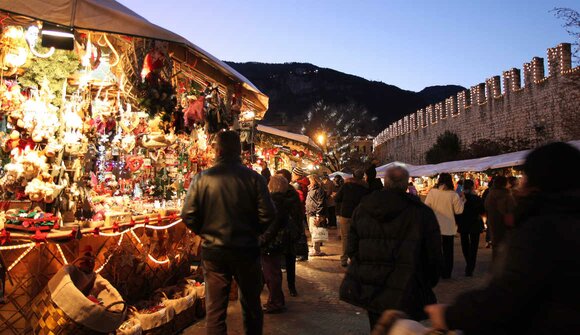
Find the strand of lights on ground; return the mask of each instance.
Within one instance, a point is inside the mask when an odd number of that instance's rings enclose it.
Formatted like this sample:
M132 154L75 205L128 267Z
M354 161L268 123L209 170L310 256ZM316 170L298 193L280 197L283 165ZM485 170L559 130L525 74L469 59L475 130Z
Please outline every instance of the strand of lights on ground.
M144 247L142 242L134 231L136 228L144 228L156 230L165 230L173 227L182 222L182 218L172 223L164 226L151 226L144 224L139 224L122 232L110 233L99 233L99 235L107 237L114 237L119 236L119 240L117 244L120 246L125 233L131 232L134 237L141 247ZM37 243L30 242L32 243L27 243L18 245L4 246L0 246L0 251L22 249L27 248L7 269L8 272L12 270L28 253L33 250ZM150 254L148 253L148 258L155 263L161 265L170 263L169 257L161 261L155 258ZM97 273L101 272L111 259L112 255L110 255L107 259L95 272ZM62 258L65 265L69 263L68 262L59 244L56 244L58 250Z

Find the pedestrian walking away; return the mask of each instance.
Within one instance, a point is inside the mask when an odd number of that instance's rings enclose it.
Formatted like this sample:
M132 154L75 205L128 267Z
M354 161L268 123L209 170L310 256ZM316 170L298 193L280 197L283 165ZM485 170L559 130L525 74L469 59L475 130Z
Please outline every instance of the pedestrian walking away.
M297 191L290 185L289 186L286 192L285 196L290 205L290 212L289 221L285 237L286 239L283 250L286 272L288 288L290 296L294 297L299 296L296 287L296 267L297 249L299 246L299 241L306 238L304 224L304 210L299 198ZM292 175L288 170L283 169L276 172L276 174L284 176L288 183L290 183Z
M287 235L289 231L290 212L293 205L293 199L286 196L289 185L286 179L280 175L275 175L270 177L270 181L268 187L277 210L275 222L269 227L265 233L260 236L260 242L262 253L262 265L265 282L269 292L268 300L263 309L264 312L269 314L278 313L285 311L285 298L282 289L282 275L281 266L282 256L288 242Z
M406 193L409 175L403 167L394 167L386 171L384 190L374 192L362 199L358 208L354 211L348 239L348 256L352 259L340 288L340 299L346 302L364 308L368 313L371 331L384 310L391 309L401 310L415 320L423 320L426 316L423 310L425 305L433 303L436 299L432 289L438 282L442 263L441 244L441 237L437 220L432 210L416 197Z
M263 177L245 166L241 162L241 147L239 135L231 130L216 134L216 162L214 166L195 176L189 186L181 216L185 224L195 233L201 236L203 240L201 256L206 288L206 326L208 335L227 335L226 319L230 288L233 278L238 283L242 308L245 334L258 335L262 334L263 324L263 314L260 299L262 284L259 238L275 220L276 212ZM266 236L262 243L269 242Z
M340 208L338 219L340 227L340 233L342 245L341 266L346 267L348 263L347 247L348 237L352 215L355 209L359 204L363 197L369 193L369 190L366 184L363 180L364 172L361 170L355 170L353 176L354 177L348 179L336 195L335 199L338 208Z
M477 258L477 254L479 246L479 240L481 232L483 232L483 221L481 216L485 211L482 199L474 193L474 182L468 178L463 184L463 192L465 197L464 212L456 217L457 220L458 230L460 234L462 251L466 262L465 275L469 277L473 275Z
M495 176L493 186L485 200L485 207L487 214L487 222L488 226L491 230L492 250L492 260L495 261L504 248L503 243L508 235L511 231L514 225L514 217L515 201L511 193L507 188L507 178L503 176Z
M425 200L425 204L432 208L437 218L439 224L442 237L442 244L444 259L444 266L442 278L447 279L451 277L454 259L454 238L457 232L457 227L455 219L455 215L463 213L464 203L458 194L454 191L454 187L451 175L447 173L442 173L439 177L438 182L434 188L430 190Z

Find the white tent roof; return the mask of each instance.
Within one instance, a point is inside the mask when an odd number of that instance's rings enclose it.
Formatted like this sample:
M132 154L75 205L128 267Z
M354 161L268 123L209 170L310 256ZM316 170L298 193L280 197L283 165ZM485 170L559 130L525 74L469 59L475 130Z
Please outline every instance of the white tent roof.
M263 125L258 125L257 130L261 132L277 136L293 140L310 146L314 148L319 149L315 142L309 137L305 135L290 132L281 130L276 128Z
M74 28L149 38L173 42L184 45L199 57L235 82L241 82L248 93L254 96L253 102L265 111L268 107L268 98L255 87L249 80L225 63L186 39L177 34L151 23L125 6L113 0L17 0L0 0L0 10Z
M388 169L394 166L400 166L405 168L408 170L409 170L415 166L412 165L397 161L394 161L378 167L376 168L377 174L382 176L385 172Z
M393 165L398 165L406 167L412 177L430 176L445 172L449 173L466 172L471 171L476 172L491 169L496 169L523 165L528 154L532 150L525 150L523 151L514 152L499 155L473 159L445 162L437 164L421 165L415 166L406 164L399 162L393 162L377 168L378 173L380 168L383 173L388 168ZM567 142L580 150L580 140Z
M337 176L339 175L344 179L352 178L353 176L354 175L350 174L338 171L339 172L336 172L329 174L329 178L333 179Z

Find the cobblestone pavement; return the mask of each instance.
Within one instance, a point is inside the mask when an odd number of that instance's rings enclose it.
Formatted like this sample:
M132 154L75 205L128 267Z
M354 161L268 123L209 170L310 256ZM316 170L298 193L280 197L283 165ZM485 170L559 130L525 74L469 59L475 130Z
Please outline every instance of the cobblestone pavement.
M365 311L338 300L338 290L345 270L340 265L339 257L341 250L341 245L338 239L336 230L330 230L330 240L321 248L328 256L312 258L307 262L299 262L297 266L297 289L300 295L294 298L290 297L284 282L284 289L288 309L285 313L272 315L265 315L264 330L264 335L277 334L310 334L321 335L330 334L334 335L369 334L368 318ZM455 265L452 279L443 281L434 290L440 302L451 303L457 294L482 285L485 280L485 275L491 259L490 249L479 248L478 261L474 277L468 278L463 276L465 264L457 237L455 245ZM240 306L238 302L231 302L228 311L228 334L234 335L243 334ZM182 335L205 335L205 322L201 321L185 330ZM267 289L262 294L262 302L267 301Z

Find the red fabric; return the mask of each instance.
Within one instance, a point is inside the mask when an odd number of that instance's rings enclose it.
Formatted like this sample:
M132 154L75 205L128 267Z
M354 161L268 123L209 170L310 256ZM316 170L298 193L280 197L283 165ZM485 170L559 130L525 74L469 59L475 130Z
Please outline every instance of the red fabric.
M184 119L186 127L191 127L194 123L204 121L204 106L205 96L200 96L195 101L191 102L188 106L184 111Z

